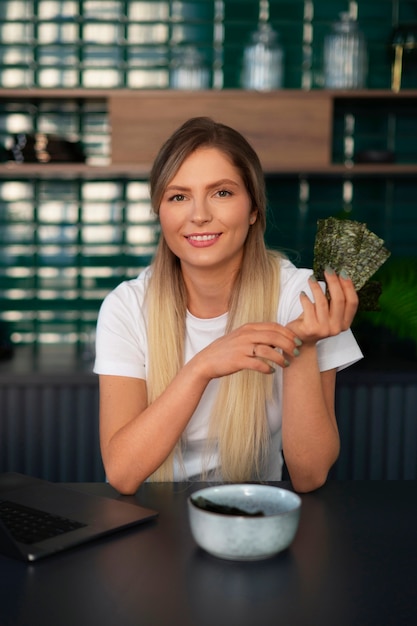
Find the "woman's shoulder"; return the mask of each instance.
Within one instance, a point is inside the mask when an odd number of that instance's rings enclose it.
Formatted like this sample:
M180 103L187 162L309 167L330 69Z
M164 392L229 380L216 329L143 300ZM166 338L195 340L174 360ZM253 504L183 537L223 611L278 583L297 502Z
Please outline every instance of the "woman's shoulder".
M292 285L299 282L302 283L306 281L310 277L313 272L313 270L309 268L299 268L291 261L287 257L282 257L280 263L280 271L281 285L282 287Z
M280 274L280 292L278 314L278 321L284 325L301 314L302 310L300 299L300 294L303 290L311 297L311 290L309 284L309 278L313 272L308 268L299 268L288 259L283 258L281 261Z
M133 303L140 306L142 305L145 297L147 283L150 275L150 268L146 267L134 278L124 280L120 283L107 294L104 300L105 304L116 306L116 302L120 305L128 305Z

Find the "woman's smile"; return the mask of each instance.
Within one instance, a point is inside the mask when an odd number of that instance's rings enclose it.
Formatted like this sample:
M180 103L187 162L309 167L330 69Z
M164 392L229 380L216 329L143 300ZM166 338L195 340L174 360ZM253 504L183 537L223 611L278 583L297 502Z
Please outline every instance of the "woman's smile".
M196 234L186 235L186 238L192 247L202 248L211 246L215 244L221 236L222 233L205 233L201 234Z

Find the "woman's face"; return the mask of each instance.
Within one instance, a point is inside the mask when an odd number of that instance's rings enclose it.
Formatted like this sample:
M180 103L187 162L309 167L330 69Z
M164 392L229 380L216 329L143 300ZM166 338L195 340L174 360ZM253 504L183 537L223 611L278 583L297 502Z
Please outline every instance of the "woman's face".
M166 242L173 253L180 259L183 270L204 269L234 271L240 267L244 245L250 225L256 221L257 211L252 209L252 202L239 171L225 154L217 148L203 147L198 149L186 159L166 188L161 201L159 214L161 226Z

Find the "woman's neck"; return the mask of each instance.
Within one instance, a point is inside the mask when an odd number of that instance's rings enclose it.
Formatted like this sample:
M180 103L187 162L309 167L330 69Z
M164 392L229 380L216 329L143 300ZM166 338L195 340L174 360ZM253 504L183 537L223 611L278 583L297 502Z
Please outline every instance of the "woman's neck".
M207 319L217 317L225 313L229 310L230 297L235 280L236 274L229 275L224 272L215 275L211 272L198 272L198 275L187 272L183 272L184 281L187 293L187 307L191 314L202 319Z

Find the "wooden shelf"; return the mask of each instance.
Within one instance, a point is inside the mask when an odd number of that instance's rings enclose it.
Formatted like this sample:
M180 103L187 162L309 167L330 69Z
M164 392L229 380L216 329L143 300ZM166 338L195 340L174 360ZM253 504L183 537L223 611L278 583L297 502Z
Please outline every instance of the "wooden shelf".
M286 89L268 92L231 90L184 91L180 90L76 89L0 89L0 101L61 99L106 100L111 131L111 164L103 166L79 164L24 164L8 163L0 165L0 177L45 177L49 176L99 178L122 176L147 177L152 163L162 143L178 126L190 117L203 115L232 126L244 134L259 154L265 173L281 175L345 175L350 176L373 175L405 176L417 174L417 164L361 164L351 166L331 163L334 102L341 99L415 99L417 104L417 90L405 90L397 93L387 90L312 90Z
M332 164L324 168L316 167L312 167L307 170L301 170L297 173L308 175L329 175L350 177L369 176L381 176L385 177L390 176L396 177L407 176L413 176L417 175L417 164L384 164L370 163L364 164ZM283 171L283 174L290 173ZM277 172L278 175L282 172Z
M327 166L330 161L332 122L332 100L324 92L277 91L264 93L236 90L192 92L181 91L143 92L128 95L112 94L109 99L109 110L112 132L112 162L116 164L138 162L152 163L161 145L172 132L189 118L196 116L209 116L220 122L233 126L245 136L257 151L265 171L279 171L283 168L296 169L312 165Z
M32 178L58 178L65 179L82 178L89 179L130 178L148 178L151 165L147 164L127 163L98 166L79 164L28 164L6 163L0 165L0 179L13 177L17 179ZM354 165L332 164L327 166L291 167L282 166L279 170L273 169L265 169L266 175L289 176L344 176L348 177L369 176L417 176L417 164L358 164Z
M72 89L70 88L66 89L30 88L26 89L18 88L12 88L10 89L0 89L0 99L7 100L24 100L39 99L43 100L48 99L95 99L106 100L112 92L111 90L95 89L84 89L78 88ZM116 90L121 92L131 90Z
M46 164L8 162L0 165L0 178L26 178L30 177L39 178L72 178L103 179L115 177L148 177L150 169L150 164L112 164L101 166L76 163L56 163Z
M181 97L184 93L191 94L203 94L208 98L215 97L219 94L238 94L254 98L260 93L274 97L278 94L284 98L299 95L304 98L312 98L324 94L332 98L391 98L395 99L408 98L417 98L417 89L405 89L397 92L387 89L315 89L311 90L295 89L284 89L267 92L248 91L240 89L230 89L218 90L214 89L198 91L189 91L165 89L139 89L123 88L117 89L85 88L30 88L26 89L20 88L0 88L0 98L13 100L19 98L23 99L38 98L42 99L53 98L70 99L74 98L89 99L93 98L106 99L115 95L119 97L123 96L130 97L134 95L138 97L151 94L164 98Z

